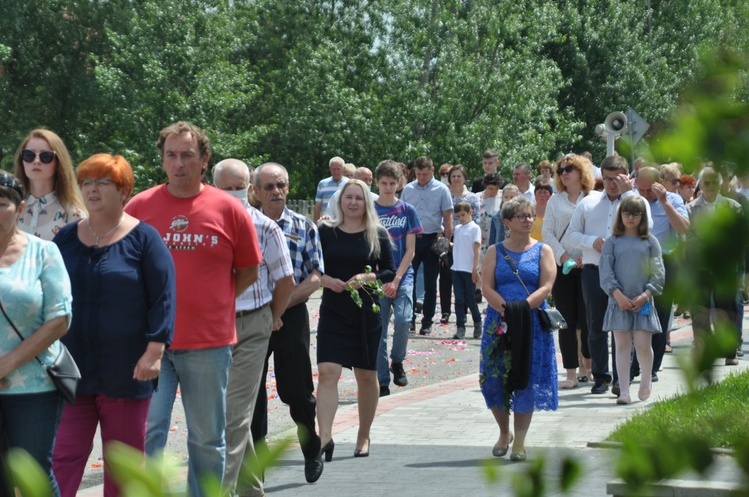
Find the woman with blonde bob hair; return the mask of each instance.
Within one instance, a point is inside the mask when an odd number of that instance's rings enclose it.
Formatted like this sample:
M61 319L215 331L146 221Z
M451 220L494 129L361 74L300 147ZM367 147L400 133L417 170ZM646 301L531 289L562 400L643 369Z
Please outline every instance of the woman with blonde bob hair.
M75 497L81 480L96 430L100 423L103 445L115 440L144 452L146 417L159 372L162 353L172 340L175 311L175 272L172 258L156 229L124 212L123 208L133 188L134 179L131 167L121 155L97 154L82 162L76 172L90 217L62 228L54 239L61 252L71 280L74 318L64 341L80 368L82 377L77 389L75 402L64 407L53 455L53 467L57 475L62 497ZM104 496L111 497L119 495L119 490L107 472L105 467Z
M29 193L26 199L26 206L19 221L19 227L22 231L33 234L43 239L51 240L60 229L68 223L86 217L86 211L76 182L70 155L61 138L53 132L45 129L34 129L24 138L14 157L15 174Z
M595 183L592 164L589 159L581 155L567 154L557 162L555 181L558 192L548 200L542 229L543 239L552 249L557 267L556 277L552 290L552 295L556 305L567 321L568 327L559 331L560 349L567 378L559 382L559 387L563 389L577 388L580 382L592 381L591 361L588 346L588 333L582 289L582 251L565 239L570 221L577 205L593 190ZM568 263L566 273L563 266L569 259L575 262L573 268ZM578 354L578 343L580 344L581 354ZM582 354L582 364L578 356ZM577 332L580 328L579 340ZM579 366L580 372L576 374Z
M319 376L317 403L321 449L327 461L332 460L333 451L332 428L338 404L338 382L343 367L354 369L358 390L359 429L354 457L369 456L370 444L370 431L379 398L379 383L377 375L377 356L382 333L382 328L378 305L379 297L366 283L380 280L384 283L394 280L395 270L390 240L387 230L380 225L369 189L362 181L354 179L342 186L336 218L322 223L319 227L320 240L323 251L325 272L321 280L323 291L318 329L317 357ZM351 288L358 290L350 293Z

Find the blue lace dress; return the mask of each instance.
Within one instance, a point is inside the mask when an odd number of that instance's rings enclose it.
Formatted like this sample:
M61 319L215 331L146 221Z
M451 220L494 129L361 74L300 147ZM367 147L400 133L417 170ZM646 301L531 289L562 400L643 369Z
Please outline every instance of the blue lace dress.
M530 368L528 386L524 389L515 391L511 394L510 410L519 413L531 413L538 410L556 410L558 406L557 363L553 333L545 332L540 328L537 312L534 308L531 312L532 320L532 358ZM486 378L481 390L488 408L503 407L502 365L500 363L500 374L496 377L488 375L484 352L494 338L487 329L495 328L503 320L496 310L488 306L481 346L480 374ZM539 284L541 250L544 243L537 243L523 253L507 250L521 277L531 293L537 289ZM527 298L528 294L512 271L500 250L496 250L497 258L494 276L497 291L507 301L518 301ZM541 307L546 307L545 301Z

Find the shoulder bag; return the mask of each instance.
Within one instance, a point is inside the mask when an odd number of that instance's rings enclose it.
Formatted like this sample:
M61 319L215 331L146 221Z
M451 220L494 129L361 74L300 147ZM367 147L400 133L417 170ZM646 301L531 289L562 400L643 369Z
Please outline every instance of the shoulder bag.
M36 359L46 370L58 391L65 401L72 404L75 400L77 385L81 377L81 375L76 363L66 346L60 341L60 352L52 364L46 367L37 355ZM0 310L8 322L22 341L25 340L6 312L0 301Z
M562 314L555 308L550 306L546 309L537 309L540 325L543 330L549 332L557 331L560 329L566 329L567 325L566 321ZM513 273L529 295L531 294L520 276L518 271L501 242L497 244L505 259L508 263Z

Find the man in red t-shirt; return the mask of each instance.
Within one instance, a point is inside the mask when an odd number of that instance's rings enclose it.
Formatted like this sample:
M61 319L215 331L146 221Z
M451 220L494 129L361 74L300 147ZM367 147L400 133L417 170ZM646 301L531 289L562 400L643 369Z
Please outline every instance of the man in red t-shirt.
M256 281L261 257L255 230L247 211L226 193L201 182L211 156L209 139L201 129L188 122L177 122L162 130L157 143L169 182L138 194L125 207L126 212L156 228L172 254L176 269L177 291L176 321L172 345L163 356L158 388L152 398L147 424L146 453L153 455L164 448L170 426L171 411L179 384L187 421L188 437L188 486L191 497L201 496L200 479L209 474L221 480L225 467L225 394L231 357L231 347L236 341L235 316L235 298Z

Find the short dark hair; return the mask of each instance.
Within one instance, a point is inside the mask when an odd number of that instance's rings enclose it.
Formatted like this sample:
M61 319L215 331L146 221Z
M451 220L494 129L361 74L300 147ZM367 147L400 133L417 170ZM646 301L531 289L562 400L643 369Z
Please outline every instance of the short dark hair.
M433 163L432 159L427 156L419 156L414 162L414 167L417 169L429 169L433 168Z
M553 189L550 183L547 179L543 177L538 177L540 178L537 178L534 184L534 190L547 190L550 194L554 194Z
M525 209L530 208L532 213L535 214L535 208L533 203L522 195L519 195L501 206L501 216L503 220L510 220L517 215L518 212Z
M23 200L24 201L27 195L24 187L20 180L16 178L11 174L0 170L0 197L6 198L13 202L17 208Z
M616 155L605 157L600 166L602 170L613 171L619 171L625 174L629 173L629 169L627 160L624 157Z
M472 209L471 205L468 201L462 200L455 203L454 207L454 211L456 214L460 212L465 212L470 213Z
M483 159L488 159L498 157L498 153L494 150L492 149L488 149L486 150L485 150L482 156Z
M402 170L399 164L394 161L390 160L382 160L378 165L375 170L375 175L376 181L380 180L383 177L390 177L398 181L402 176Z
M448 173L448 183L451 183L451 178L453 173L456 172L460 172L463 176L466 183L469 181L468 175L463 165L459 164L451 167Z
M501 176L497 173L490 173L485 175L482 182L485 189L488 185L494 185L499 188L503 188Z

